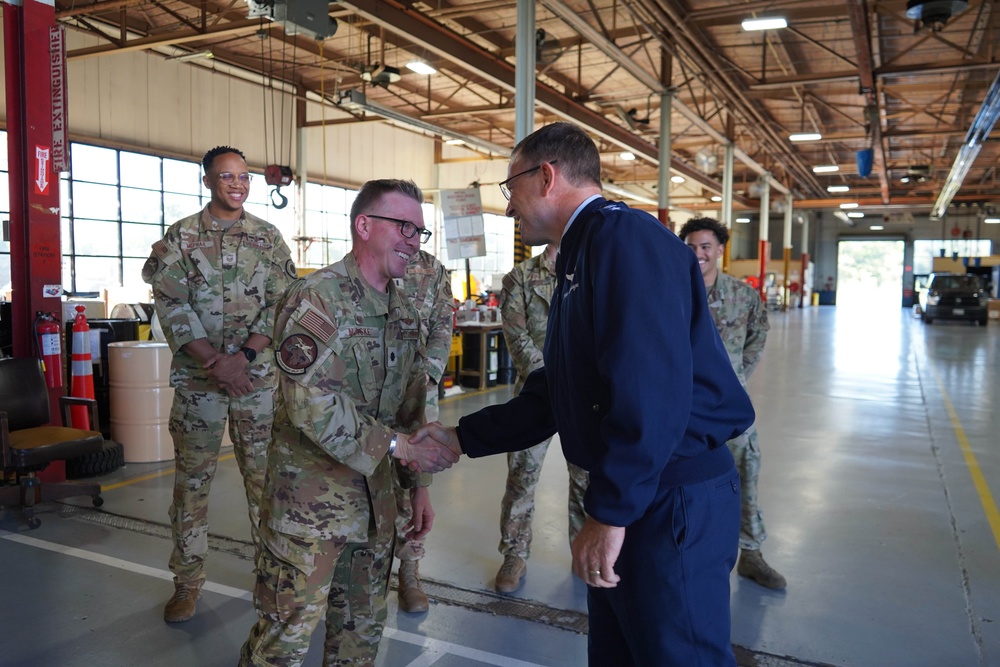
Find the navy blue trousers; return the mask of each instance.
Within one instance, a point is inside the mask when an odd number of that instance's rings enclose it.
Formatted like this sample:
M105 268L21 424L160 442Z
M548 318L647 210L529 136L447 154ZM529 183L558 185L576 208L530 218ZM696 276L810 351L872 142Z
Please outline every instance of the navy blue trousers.
M730 573L737 559L740 518L740 479L735 470L705 482L664 490L642 518L627 528L623 548L614 569L622 578L615 589L588 588L589 626L588 652L590 667L736 667L730 640Z

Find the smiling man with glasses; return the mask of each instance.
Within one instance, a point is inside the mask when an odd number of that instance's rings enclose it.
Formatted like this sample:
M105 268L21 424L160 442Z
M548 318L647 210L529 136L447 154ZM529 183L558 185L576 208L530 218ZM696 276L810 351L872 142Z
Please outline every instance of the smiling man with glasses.
M584 497L585 521L572 545L573 572L588 584L589 665L684 667L691 665L736 666L731 644L729 576L736 559L740 516L740 480L726 441L748 429L754 412L716 331L706 300L705 286L694 254L652 215L601 197L601 161L596 145L580 127L560 121L537 130L515 146L504 187L511 194L506 214L518 221L525 244L560 243L543 353L544 366L529 374L520 393L510 401L461 418L457 430L430 423L414 436L432 438L474 457L526 449L558 432L567 461L589 472L589 484ZM635 298L651 285L658 287L654 306Z
M343 259L291 285L276 316L275 339L280 372L272 445L268 455L254 600L259 618L242 650L240 665L301 665L308 652L311 635L323 619L327 625L324 664L373 665L387 614L386 598L395 529L396 508L392 476L400 474L402 487L409 490L413 516L404 531L414 540L427 535L434 519L428 492L429 474L454 464L458 455L432 441L415 444L407 436L424 421L426 370L422 356L426 340L417 309L393 281L403 277L427 232L423 224L421 191L412 181L376 180L362 186L350 210L352 249Z

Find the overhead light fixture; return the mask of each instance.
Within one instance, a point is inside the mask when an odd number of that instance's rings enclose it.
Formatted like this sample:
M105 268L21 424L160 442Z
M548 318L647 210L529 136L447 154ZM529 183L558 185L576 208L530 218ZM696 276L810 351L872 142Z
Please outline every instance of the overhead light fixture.
M744 31L756 31L778 29L787 27L787 20L783 17L762 17L758 18L752 18L744 19L741 24Z
M670 179L672 183L679 184L684 183L686 179L683 177L679 175L673 175Z
M884 226L882 225L872 225L868 228L872 231L880 231L884 230Z
M742 217L740 218L736 218L735 222L740 223L748 223L752 220L750 218Z
M993 218L988 218L984 219L984 224L1000 224L1000 217L991 217Z
M422 61L417 60L406 63L406 67L417 74L426 75L432 75L437 73L437 69Z
M862 212L858 211L851 211L846 214L850 218L864 218L865 216L866 215Z
M340 92L337 102L337 106L350 112L367 112L383 118L416 128L431 134L455 140L461 140L467 146L488 154L510 157L511 149L488 141L475 136L457 133L453 131L446 131L441 127L401 112L393 108L382 105L376 102L368 101L365 94L356 88Z
M631 152L626 151L620 153L619 156L622 160L628 161L632 161L636 159L636 156Z
M840 169L839 165L819 165L812 168L813 173L831 173L838 172Z
M826 187L829 193L838 193L847 192L850 190L849 186L843 185L834 185Z
M462 139L454 138L446 139L444 143L451 146L458 146L466 144Z
M908 183L911 181L910 180L909 176L904 176L900 178L900 182L904 183Z
M714 195L710 198L712 202L718 202L722 201L722 197L718 195Z
M848 203L844 203L840 204L839 208L842 209L852 209L857 208L859 207L859 203L855 202L850 202Z
M789 140L793 142L800 142L817 141L822 139L822 135L818 133L801 132L803 133L794 133L789 136Z
M187 62L202 59L214 59L214 53L209 50L206 50L197 52L187 53L166 58L167 61L180 62Z
M983 144L988 138L994 126L1000 118L1000 72L998 72L985 97L981 108L974 119L953 164L931 213L931 219L940 219L945 216L948 207L960 187L977 156Z

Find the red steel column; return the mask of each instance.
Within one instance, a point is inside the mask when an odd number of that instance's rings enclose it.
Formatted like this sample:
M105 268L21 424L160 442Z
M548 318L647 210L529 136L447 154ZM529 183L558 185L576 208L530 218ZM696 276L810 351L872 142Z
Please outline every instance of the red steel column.
M11 255L13 352L16 357L37 356L32 334L36 312L54 313L61 322L61 296L60 195L58 171L54 170L54 160L61 160L60 168L65 168L66 146L53 142L53 71L57 65L63 68L61 31L56 25L53 0L4 0L4 52L5 58L10 204L10 251ZM61 388L50 389L53 419L58 420L58 396L62 394ZM54 38L60 45L57 53L50 45ZM60 116L58 123L64 130L64 116ZM60 103L64 110L65 100L60 93Z

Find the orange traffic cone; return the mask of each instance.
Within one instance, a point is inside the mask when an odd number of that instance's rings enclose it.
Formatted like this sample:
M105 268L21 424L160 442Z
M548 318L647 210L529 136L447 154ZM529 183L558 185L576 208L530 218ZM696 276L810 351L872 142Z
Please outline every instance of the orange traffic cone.
M72 377L70 395L79 398L95 398L89 327L84 313L85 307L79 304L75 309L77 313L73 328L73 338L71 372ZM87 430L96 429L98 425L91 425L87 407L74 405L71 409L72 427Z

